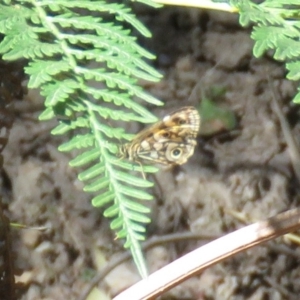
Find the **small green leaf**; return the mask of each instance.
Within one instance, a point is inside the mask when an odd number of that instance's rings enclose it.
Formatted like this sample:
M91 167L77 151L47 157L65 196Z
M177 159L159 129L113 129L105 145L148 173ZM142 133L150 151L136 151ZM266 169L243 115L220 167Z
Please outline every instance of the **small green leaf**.
M123 186L125 185L119 185L118 189L118 193L119 192L128 196L140 199L147 200L151 200L154 198L151 195L141 190L139 190L129 187Z
M143 226L134 222L131 223L131 228L136 232L138 232L142 233L146 232L146 228ZM151 220L149 217L147 222L142 222L145 223L150 223L151 221Z
M90 163L96 160L97 159L99 159L99 149L95 148L78 155L78 156L69 162L70 166L75 167L83 166L84 165L88 163Z
M129 216L130 219L136 222L144 223L148 223L152 220L148 217L147 217L144 215L140 213L135 213L137 212L130 211Z
M120 208L118 204L114 204L114 205L106 209L103 214L105 217L110 218L114 217L119 214L120 210ZM114 230L120 227L120 223L117 222L116 225L111 225L113 230ZM121 220L121 225L123 222L123 220ZM116 226L118 227L114 227L114 226L118 225ZM114 222L116 220L115 218Z
M59 151L65 152L66 151L70 151L74 149L86 148L91 147L94 145L95 138L94 135L90 134L80 135L78 134L72 138L67 142L66 142L58 147Z
M101 194L92 199L92 205L95 207L100 207L108 203L114 199L115 197L115 196L114 192L110 191L105 192L107 193Z
M152 187L153 185L153 183L143 179L129 174L130 173L125 173L120 171L116 171L114 176L115 176L116 179L127 183L128 184L140 187Z
M98 163L94 165L86 170L81 172L78 176L79 180L84 181L90 180L91 179L99 175L103 174L105 170L105 166L101 163Z
M122 203L125 206L129 209L135 211L142 213L149 213L151 210L147 207L137 202L124 197Z
M110 182L108 178L104 177L103 177L96 180L91 183L86 185L83 190L87 192L94 192L99 191L104 188L108 187Z
M122 227L124 223L124 219L119 217L119 218L114 219L111 223L110 226L112 230L116 230ZM124 229L123 229L119 231L118 230L117 237L120 238L126 237L127 233L128 232Z

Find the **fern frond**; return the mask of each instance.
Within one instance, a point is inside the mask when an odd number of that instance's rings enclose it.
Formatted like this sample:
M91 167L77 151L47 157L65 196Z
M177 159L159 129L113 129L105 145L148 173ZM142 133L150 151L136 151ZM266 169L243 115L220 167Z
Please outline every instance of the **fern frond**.
M237 7L240 12L240 23L245 26L252 22L256 24L253 28L253 31L251 37L255 40L255 44L253 50L254 55L258 57L268 50L273 50L273 55L276 60L286 61L286 66L289 71L287 78L289 79L296 80L300 77L297 68L299 66L300 54L300 0L287 1L283 0L266 0L259 4L255 4L249 1L232 0L231 4ZM294 102L299 102L300 96L298 93L294 98Z
M129 140L133 137L120 127L111 127L114 121L151 123L157 120L140 102L141 100L152 105L163 105L160 101L143 91L137 84L138 80L158 81L161 75L143 60L154 59L153 55L136 43L136 38L130 35L130 27L135 29L145 36L150 37L150 32L135 16L128 5L103 1L73 0L42 0L38 1L20 0L13 1L5 0L0 5L0 32L5 36L0 45L0 51L4 59L11 60L26 58L29 62L25 70L30 76L28 87L41 89L41 93L45 98L45 110L40 116L41 121L56 118L61 122L52 130L52 134L65 134L74 130L78 133L59 147L59 151L76 151L77 156L70 161L70 165L81 169L79 177L85 184L84 191L98 194L91 199L94 206L104 206L104 216L112 218L111 228L116 231L116 237L125 238L125 247L130 248L142 276L146 276L146 270L141 251L139 241L144 239L145 225L150 221L146 215L150 210L135 199L148 201L153 197L145 190L154 184L128 172L133 169L132 164L115 158L118 147L115 140ZM149 166L143 166L143 172L155 172L156 168ZM139 0L149 5L158 6L149 0ZM134 166L135 170L140 170L140 166Z

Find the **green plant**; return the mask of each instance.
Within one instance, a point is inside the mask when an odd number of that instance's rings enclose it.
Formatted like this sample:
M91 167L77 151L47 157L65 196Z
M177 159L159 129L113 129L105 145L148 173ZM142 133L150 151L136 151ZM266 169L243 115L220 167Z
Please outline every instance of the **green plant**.
M151 195L142 189L150 187L152 183L123 171L132 169L132 164L118 160L115 155L117 151L117 142L121 139L129 139L132 137L121 128L112 127L108 121L120 120L127 122L137 121L147 123L153 122L157 119L132 97L154 105L162 105L160 101L144 92L137 84L137 78L153 81L159 81L160 74L144 62L144 58L153 60L154 56L138 45L127 26L135 29L145 36L150 37L150 33L136 18L128 5L88 0L15 0L4 0L0 5L0 30L4 37L0 45L0 52L5 60L11 61L23 58L29 60L25 70L29 77L28 88L40 88L42 94L45 98L45 109L39 120L60 119L59 125L51 131L53 135L65 134L74 129L77 134L58 148L62 151L82 150L70 163L71 166L85 169L79 173L79 179L85 182L84 191L98 193L92 200L92 204L97 207L110 204L103 214L112 219L111 228L116 231L117 238L126 238L125 248L129 248L142 276L146 276L146 269L139 243L144 237L144 223L149 222L147 207L139 203L134 199L145 200L151 199ZM155 172L155 168L146 165L143 172ZM139 0L151 6L157 6L149 0ZM99 88L92 87L95 83L103 85Z
M266 0L259 4L256 4L248 0L231 0L231 4L237 8L238 8L240 16L240 22L242 26L246 26L252 22L255 23L251 36L255 43L253 52L256 57L261 57L266 50L273 50L273 55L276 60L284 61L288 71L287 78L291 80L298 80L300 77L300 43L299 39L300 33L300 0L294 0L290 1L282 0ZM300 92L294 97L294 102L299 103L300 101Z
M253 29L251 37L255 42L253 52L256 57L260 57L268 50L274 50L273 55L274 59L285 62L286 67L289 72L286 77L291 80L299 80L300 76L300 43L299 39L300 33L300 0L271 0L255 1L260 3L258 4L250 0L204 0L197 3L188 0L182 1L181 5L190 6L195 6L207 9L211 8L230 12L239 13L239 21L242 26L247 26L252 23L254 23ZM300 103L300 88L298 88L298 92L294 98L294 103ZM157 0L155 2L172 4L173 1ZM173 4L179 4L175 0Z

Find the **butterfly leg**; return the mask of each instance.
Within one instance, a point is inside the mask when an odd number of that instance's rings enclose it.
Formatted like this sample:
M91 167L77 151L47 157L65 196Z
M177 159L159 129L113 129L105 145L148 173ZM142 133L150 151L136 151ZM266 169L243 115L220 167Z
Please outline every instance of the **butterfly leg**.
M141 172L144 180L146 180L146 178L145 174L143 170L143 166L141 162L139 161L135 161L140 165L141 169ZM133 171L134 169L134 164L133 166Z

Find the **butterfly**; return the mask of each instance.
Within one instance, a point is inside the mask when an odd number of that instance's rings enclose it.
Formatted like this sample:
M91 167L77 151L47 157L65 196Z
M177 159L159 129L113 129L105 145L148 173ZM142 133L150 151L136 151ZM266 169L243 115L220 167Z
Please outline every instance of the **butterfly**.
M179 109L166 116L160 121L138 133L130 142L120 145L118 155L122 159L126 159L137 163L142 166L142 162L155 163L166 165L180 165L186 163L189 157L193 155L196 144L196 138L200 128L200 117L196 108L189 106Z

